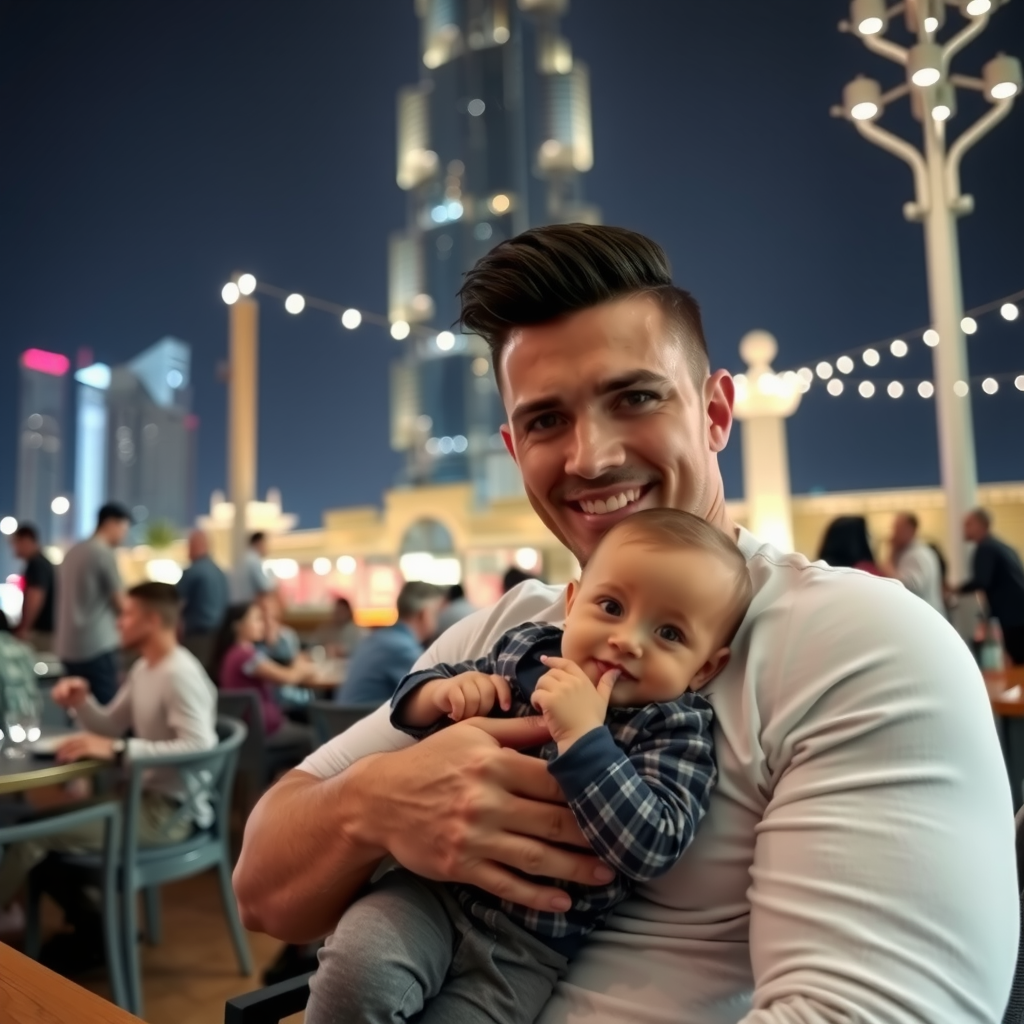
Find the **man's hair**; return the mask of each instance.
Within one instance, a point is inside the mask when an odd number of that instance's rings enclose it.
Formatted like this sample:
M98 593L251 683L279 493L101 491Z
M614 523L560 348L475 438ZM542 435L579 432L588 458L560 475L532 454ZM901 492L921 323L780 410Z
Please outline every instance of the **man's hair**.
M420 581L409 581L403 585L397 599L397 609L399 621L411 618L428 605L441 599L443 595L443 590L435 585Z
M703 550L719 558L733 573L734 593L722 643L726 647L732 642L752 599L753 588L745 557L736 544L722 531L695 514L671 508L654 508L634 513L611 528L600 540L594 554L613 536L631 535L630 539L669 549Z
M39 538L37 529L34 525L27 523L22 523L17 527L13 533L13 537L17 539L26 539L38 544Z
M110 502L103 505L99 510L97 518L97 528L101 527L108 521L126 522L130 523L133 521L131 514L125 506L117 502Z
M919 523L917 515L912 512L903 511L897 514L903 517L914 532L918 531Z
M249 536L248 545L251 547L265 540L267 535L262 531L256 531Z
M142 604L149 610L158 614L163 625L170 629L176 628L179 618L180 600L175 587L167 583L155 582L146 582L132 587L127 591L128 596Z
M504 575L502 583L502 593L506 594L520 584L528 580L536 578L530 574L525 572L517 567L513 566L508 569Z
M460 324L466 332L481 336L490 348L496 377L500 386L499 361L510 332L516 327L542 324L615 299L646 295L655 301L685 349L694 381L700 388L710 369L699 305L688 292L673 285L669 260L660 245L643 235L623 228L575 223L552 225L530 229L497 245L471 268L459 293L462 305Z
M978 507L970 511L969 514L978 520L987 531L991 526L991 514L984 507Z

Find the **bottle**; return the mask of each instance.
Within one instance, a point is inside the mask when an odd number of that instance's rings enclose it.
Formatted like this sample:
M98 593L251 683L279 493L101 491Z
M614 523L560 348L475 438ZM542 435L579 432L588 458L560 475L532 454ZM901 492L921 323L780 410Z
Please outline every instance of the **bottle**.
M991 618L989 622L986 638L982 645L980 653L980 663L983 671L1002 671L1005 667L1001 628L997 619Z

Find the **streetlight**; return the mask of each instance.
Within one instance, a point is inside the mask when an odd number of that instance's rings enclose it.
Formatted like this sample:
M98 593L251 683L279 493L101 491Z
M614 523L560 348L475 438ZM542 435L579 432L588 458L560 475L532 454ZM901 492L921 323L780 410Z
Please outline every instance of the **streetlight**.
M831 112L847 119L864 138L906 162L913 172L916 199L903 206L906 219L923 223L932 329L923 338L932 348L942 481L947 503L947 547L953 580L967 577L966 555L960 527L963 517L976 503L977 478L970 399L964 382L968 379L962 292L956 218L973 211L973 198L960 192L959 167L965 153L1007 115L1022 85L1020 61L1001 53L984 65L981 79L951 74L951 60L984 30L999 0L909 0L886 7L885 0L852 0L849 20L839 27L859 37L867 49L904 68L906 79L884 93L876 81L859 76L844 88L843 103ZM992 107L946 148L946 123L956 115L955 87L980 91ZM905 96L910 98L912 114L922 124L923 150L877 124L887 105ZM965 23L942 44L934 38L944 22L946 2L958 8ZM908 49L885 37L888 26L900 12L915 42ZM920 386L921 397L931 397L932 391Z

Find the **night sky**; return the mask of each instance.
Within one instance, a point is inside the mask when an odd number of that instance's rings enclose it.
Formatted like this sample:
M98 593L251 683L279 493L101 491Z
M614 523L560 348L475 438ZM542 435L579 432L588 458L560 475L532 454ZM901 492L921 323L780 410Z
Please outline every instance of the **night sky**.
M0 2L0 516L14 505L17 354L31 345L120 363L167 334L191 342L199 444L198 512L224 480L224 387L216 373L226 351L227 310L218 293L233 270L346 305L386 310L386 235L404 224L405 198L395 183L395 92L418 78L418 27L411 0L376 0L372 3L249 0L53 1ZM847 10L842 2L576 0L563 30L591 69L595 162L585 187L606 221L647 232L668 248L678 283L694 292L702 304L714 364L741 370L736 345L747 330L765 327L780 339L779 369L791 368L928 323L922 231L900 215L912 192L909 170L827 113L859 70L893 86L901 72L835 28ZM345 332L332 317L309 310L297 318L262 300L259 489L277 485L303 526L316 526L322 509L377 502L396 477L400 460L388 447L388 363L400 347L377 327ZM937 484L934 403L917 398L830 398L815 388L789 425L792 483L796 492ZM1024 288L1024 110L1018 106L964 161L962 186L976 197L976 212L960 222L965 302L968 308ZM1005 387L994 397L973 393L979 474L983 482L1024 479L1024 393ZM971 373L1024 372L1024 317L1011 325L990 314L970 343ZM1001 48L1021 55L1024 3L1000 9L988 30L956 60L955 71L973 74ZM929 376L931 358L918 340L903 361L886 356L874 375ZM728 496L742 495L738 430L722 462ZM984 100L968 96L950 130L958 132L985 108ZM902 111L883 120L919 141L919 127Z

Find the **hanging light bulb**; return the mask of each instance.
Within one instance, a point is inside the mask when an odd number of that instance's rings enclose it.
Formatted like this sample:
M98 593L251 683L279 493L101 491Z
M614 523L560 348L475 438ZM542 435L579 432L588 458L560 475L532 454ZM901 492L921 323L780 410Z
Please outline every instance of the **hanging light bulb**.
M934 385L929 381L924 381L919 384L917 390L920 397L927 399L933 397L934 393Z
M901 339L896 339L891 343L890 348L891 354L896 357L901 358L907 354L908 348L906 342Z
M875 392L875 385L870 381L862 381L858 387L858 391L861 396L865 398L869 398L873 396Z
M835 378L829 380L826 387L829 394L834 397L838 396L843 393L844 387L842 380Z
M877 366L880 360L879 353L873 348L868 348L863 352L862 357L863 360L866 365L872 367Z

